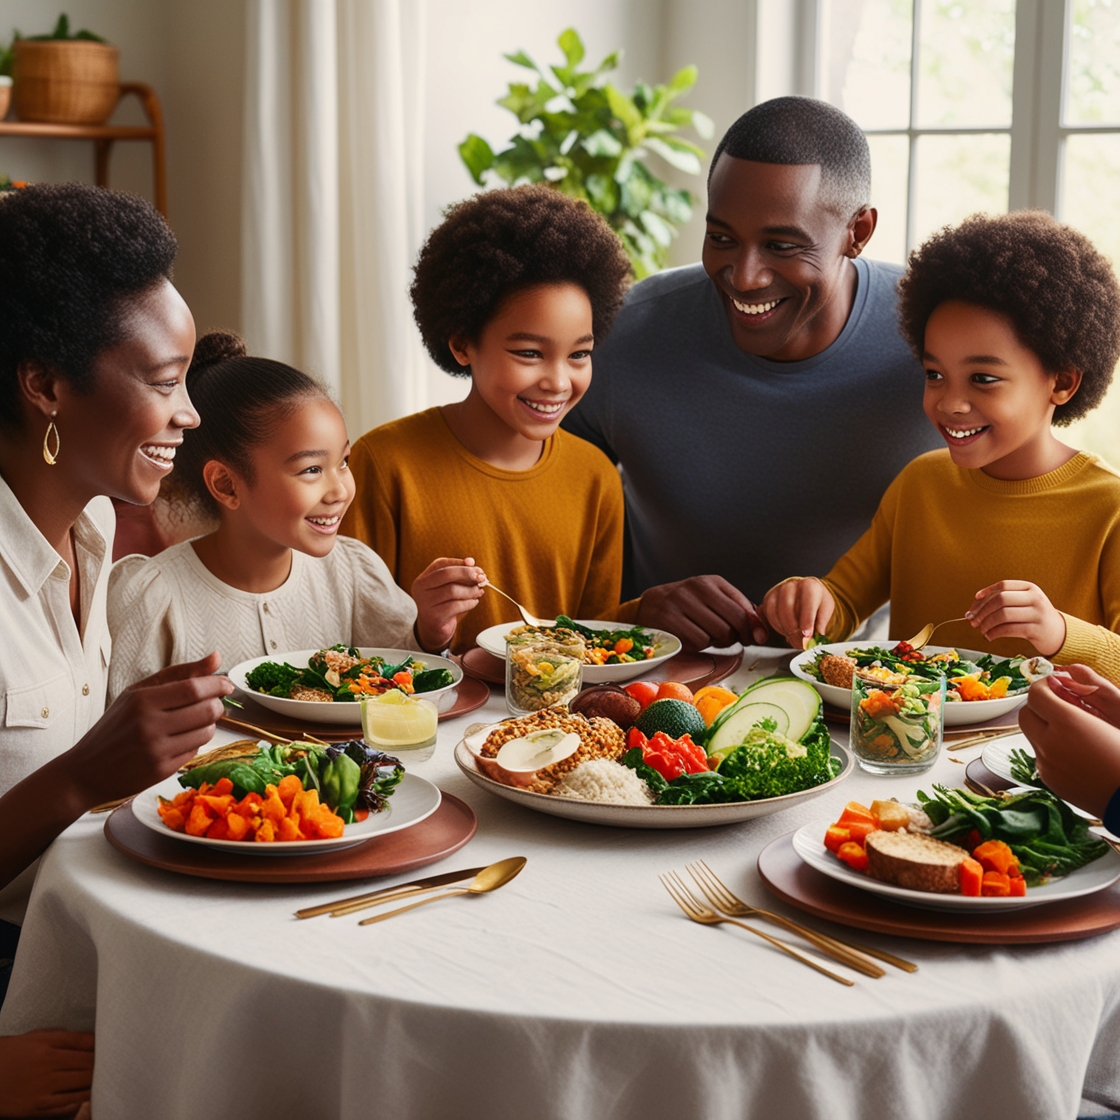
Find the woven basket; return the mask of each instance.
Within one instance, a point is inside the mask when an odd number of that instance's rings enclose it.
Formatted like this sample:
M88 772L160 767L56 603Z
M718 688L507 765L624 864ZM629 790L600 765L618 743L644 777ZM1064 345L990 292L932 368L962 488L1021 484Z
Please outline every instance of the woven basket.
M20 120L49 123L96 125L103 124L113 112L119 98L119 52L116 46L83 40L30 41L17 39L15 46L13 101L16 113Z

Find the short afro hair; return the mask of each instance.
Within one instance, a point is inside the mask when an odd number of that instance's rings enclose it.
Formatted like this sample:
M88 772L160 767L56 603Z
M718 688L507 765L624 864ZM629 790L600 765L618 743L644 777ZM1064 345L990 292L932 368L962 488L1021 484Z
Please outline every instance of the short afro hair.
M801 96L784 96L761 103L740 116L730 127L719 142L709 168L709 179L721 155L755 162L786 165L817 165L821 167L823 201L847 221L869 204L871 187L871 164L868 143L859 126L842 111L824 101Z
M460 335L476 342L504 299L516 291L538 285L573 283L584 290L591 304L595 342L605 339L621 306L631 273L630 263L614 230L586 203L564 195L554 188L538 184L484 192L449 207L441 224L431 234L419 254L410 291L416 322L432 360L448 373L469 376L470 371L460 366L449 349L449 341Z
M955 299L1005 316L1020 342L1035 354L1050 374L1073 368L1082 372L1081 387L1070 401L1055 408L1053 423L1062 427L1087 414L1100 403L1108 389L1120 352L1120 286L1108 261L1084 235L1043 211L1029 210L999 216L973 215L954 228L944 228L911 253L907 271L900 283L899 320L903 336L921 361L928 318L940 304Z
M69 380L80 392L90 387L92 365L100 352L124 339L129 299L147 293L160 279L169 278L178 244L163 217L147 202L134 196L81 184L33 185L0 198L0 425L19 429L22 416L17 368L25 361L40 361Z

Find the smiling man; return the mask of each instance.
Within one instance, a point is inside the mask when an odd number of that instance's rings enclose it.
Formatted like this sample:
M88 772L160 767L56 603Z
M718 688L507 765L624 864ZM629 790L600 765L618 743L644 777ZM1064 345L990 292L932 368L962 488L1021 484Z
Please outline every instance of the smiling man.
M939 441L922 412L923 375L896 327L896 286L902 268L861 259L878 217L870 205L870 158L865 138L854 121L824 101L787 96L763 103L740 117L722 139L712 162L703 263L660 273L633 288L608 342L595 350L593 385L563 426L601 447L622 469L626 497L627 553L624 596L641 596L636 618L676 633L691 647L765 640L767 632L751 606L773 582L790 574L824 573L866 528L886 487L907 462Z

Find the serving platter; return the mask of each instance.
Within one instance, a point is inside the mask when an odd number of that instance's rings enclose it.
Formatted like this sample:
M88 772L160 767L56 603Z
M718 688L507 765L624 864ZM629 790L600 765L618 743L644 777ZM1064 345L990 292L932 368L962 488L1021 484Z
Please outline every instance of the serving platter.
M648 627L643 627L653 635L655 656L643 661L613 665L583 665L583 680L585 684L614 683L639 678L681 652L682 646L678 638L666 632ZM481 631L475 639L479 647L502 661L504 670L506 647L505 636L524 623L501 623ZM581 625L598 630L621 630L632 629L636 624L632 623L576 619Z
M850 775L854 765L851 753L838 743L832 742L832 755L841 760L842 769L835 778L811 789L772 798L712 805L674 806L636 806L584 801L534 792L496 782L478 770L472 751L464 738L455 748L455 762L466 777L481 789L529 809L558 817L613 827L655 829L701 828L736 823L771 814L813 798L831 790ZM474 730L468 738L483 740L497 724Z
M790 671L799 678L814 686L824 701L845 713L850 713L851 690L828 684L812 676L804 667L824 652L842 656L849 650L891 646L894 642L881 640L869 641L864 640L819 645L795 655L790 664ZM1022 693L993 700L947 702L944 707L944 726L951 727L985 722L1009 714L1025 702L1027 695L1025 689ZM958 647L926 646L922 652L933 653L945 652L954 647L964 659L974 659L984 655L978 651L966 650Z
M1068 875L1039 886L1028 887L1026 895L1019 897L970 897L957 894L942 894L906 889L875 879L844 864L824 847L823 838L832 820L822 818L804 825L792 835L792 846L798 857L815 870L841 883L895 902L922 909L962 913L1005 913L1072 899L1107 889L1120 880L1120 853L1111 847L1102 857Z
M1057 942L1088 938L1120 928L1120 884L1059 903L1010 912L935 911L901 905L886 897L863 891L821 873L802 860L792 847L793 831L770 842L758 856L757 868L764 885L777 898L809 914L843 925L893 936L945 942L1008 945Z
M286 663L296 668L305 668L318 648L278 653L241 662L229 670L228 675L240 693L267 709L291 720L361 727L361 707L359 702L308 701L271 696L253 690L247 683L246 675L258 666L267 662ZM442 688L416 694L418 698L432 700L440 710L449 709L456 703L454 691L463 677L462 668L450 659L417 651L374 647L357 647L361 657L380 656L391 664L398 664L409 657L422 661L427 669L446 669L452 673L452 683Z
M234 852L247 857L286 857L294 855L308 856L336 851L415 826L433 814L440 807L441 791L430 782L413 774L405 773L389 798L386 808L378 813L371 813L366 820L345 825L343 836L337 838L260 843L246 841L220 840L174 831L163 822L158 813L158 797L172 798L184 789L175 775L135 796L129 803L133 814L142 825L177 842L192 844L215 851Z
M291 854L285 858L263 859L237 852L220 851L179 843L166 832L162 835L140 823L127 803L117 808L107 818L104 830L108 842L123 854L149 866L179 874L216 880L279 884L326 882L367 879L399 874L445 859L468 843L477 829L477 818L469 805L451 794L443 793L439 808L416 826L372 838L352 847L314 855Z

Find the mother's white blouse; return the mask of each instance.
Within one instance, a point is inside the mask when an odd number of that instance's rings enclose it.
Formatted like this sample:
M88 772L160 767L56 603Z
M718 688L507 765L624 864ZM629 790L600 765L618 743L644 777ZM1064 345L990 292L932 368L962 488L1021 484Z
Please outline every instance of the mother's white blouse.
M110 643L106 614L106 596L115 518L111 501L106 496L93 499L74 524L73 537L79 575L81 632L75 622L69 599L70 569L30 519L4 480L0 477L0 776L0 794L5 793L35 770L72 747L101 716L105 706ZM20 923L34 877L34 865L0 892L0 918Z

